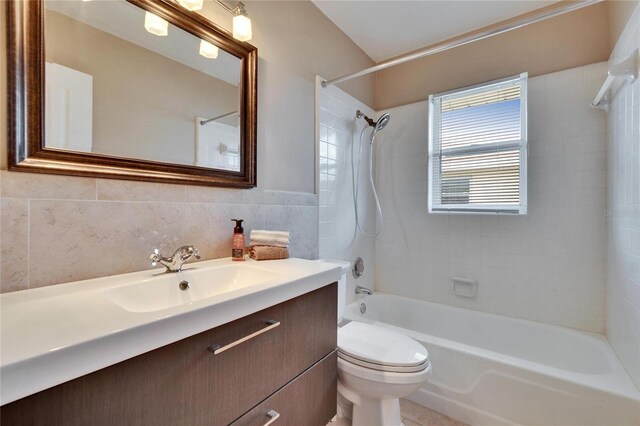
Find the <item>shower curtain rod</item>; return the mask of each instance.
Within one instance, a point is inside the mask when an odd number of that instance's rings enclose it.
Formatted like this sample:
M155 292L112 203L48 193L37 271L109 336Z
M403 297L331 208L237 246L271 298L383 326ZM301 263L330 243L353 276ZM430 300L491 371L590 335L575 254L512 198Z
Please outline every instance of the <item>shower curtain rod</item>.
M214 121L231 116L239 113L237 112L239 111L233 111L228 113L211 118L206 120L202 120L200 121L200 125L205 125L210 122Z
M330 80L320 82L323 88L388 68L431 55L478 41L516 29L554 17L559 15L577 10L604 1L602 0L582 0L575 2L567 3L567 5L504 25L499 27L479 32L437 44L419 51L386 61L360 71Z

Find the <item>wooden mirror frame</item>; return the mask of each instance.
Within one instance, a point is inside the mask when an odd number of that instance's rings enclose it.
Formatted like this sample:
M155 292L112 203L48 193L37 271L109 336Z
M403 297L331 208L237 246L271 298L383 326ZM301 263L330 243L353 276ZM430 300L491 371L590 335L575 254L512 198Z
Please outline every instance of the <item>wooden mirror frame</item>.
M162 17L170 23L202 39L209 41L242 60L240 113L241 119L241 170L236 172L186 165L182 165L45 148L44 133L44 101L45 97L44 66L44 21L45 9L44 0L10 0L6 2L7 22L7 92L8 170L17 171L146 181L243 188L256 187L257 81L257 47L233 39L230 33L195 12L187 11L171 0L127 0L128 2Z

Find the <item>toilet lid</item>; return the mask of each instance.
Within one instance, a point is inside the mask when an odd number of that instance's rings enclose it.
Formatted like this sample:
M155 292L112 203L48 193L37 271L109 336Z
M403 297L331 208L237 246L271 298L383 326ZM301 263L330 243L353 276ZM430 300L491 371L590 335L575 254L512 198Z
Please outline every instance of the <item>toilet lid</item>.
M338 329L338 351L347 356L346 359L354 359L381 366L398 367L419 367L428 364L428 352L423 346L414 340L400 333L369 324L353 321Z

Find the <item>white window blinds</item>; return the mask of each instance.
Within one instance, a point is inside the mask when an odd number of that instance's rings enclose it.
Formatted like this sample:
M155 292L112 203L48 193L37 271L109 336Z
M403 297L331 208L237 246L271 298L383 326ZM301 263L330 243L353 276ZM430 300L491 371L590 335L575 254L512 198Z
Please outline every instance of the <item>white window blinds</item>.
M527 152L526 101L527 73L517 76L430 96L429 101L429 181L428 190L429 212L476 212L526 214L526 164Z

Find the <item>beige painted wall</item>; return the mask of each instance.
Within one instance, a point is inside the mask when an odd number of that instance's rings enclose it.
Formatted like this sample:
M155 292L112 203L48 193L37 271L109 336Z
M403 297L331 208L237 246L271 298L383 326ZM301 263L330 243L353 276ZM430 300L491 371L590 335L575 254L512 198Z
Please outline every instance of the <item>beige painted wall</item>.
M92 152L101 154L193 165L195 161L195 116L211 117L238 110L239 88L151 51L56 12L47 11L45 33L47 62L53 62L93 76L93 135Z
M500 35L404 64L376 73L375 90L375 109L379 111L392 107L426 100L430 94L479 83L527 71L531 77L601 61L607 60L610 54L609 33L609 4L601 3Z

